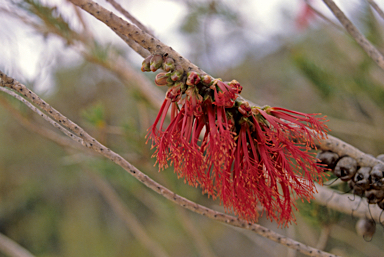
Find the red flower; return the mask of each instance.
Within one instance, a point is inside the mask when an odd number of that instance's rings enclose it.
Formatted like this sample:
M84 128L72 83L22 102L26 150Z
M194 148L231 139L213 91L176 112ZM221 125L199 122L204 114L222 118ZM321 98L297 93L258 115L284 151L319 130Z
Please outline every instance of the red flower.
M174 102L170 99L166 99L163 104L152 128L150 131L148 138L152 140L152 148L157 148L153 156L156 157L160 170L167 168L169 162L173 165L175 171L179 177L184 177L186 182L194 186L207 184L206 174L205 172L206 168L205 159L198 143L198 138L204 125L204 119L201 117L202 113L201 105L202 99L193 88L189 88L186 92L186 97L182 100L177 96L173 97L179 102ZM163 130L164 120L170 106L172 104L171 113L171 121L167 128ZM171 88L168 92L174 92L179 89ZM183 103L179 111L179 103ZM166 94L174 96L170 93Z
M224 106L215 106L209 99L204 102L204 108L206 112L205 122L206 120L205 133L202 144L201 151L205 154L205 158L208 170L207 173L208 178L211 183L205 185L206 192L214 197L221 195L223 191L225 191L224 187L228 182L228 176L227 171L230 167L231 161L232 150L235 144L234 139L234 134L232 131L232 127L228 121Z
M292 209L296 208L294 203L295 199L310 200L315 192L315 181L321 182L324 168L316 163L316 159L311 150L315 147L314 140L325 137L327 128L324 124L324 118L319 118L312 114L307 114L276 107L251 107L248 103L238 98L242 88L236 80L226 83L216 79L212 81L208 75L202 76L194 72L190 72L185 80L186 84L180 82L175 84L167 91L166 98L147 137L152 140L152 147L156 148L154 155L161 170L171 164L178 175L191 185L201 187L203 192L214 198L218 197L226 210L233 210L236 215L251 222L257 221L260 207L269 219L276 220L279 224L286 225L294 219ZM169 82L167 73L157 76L157 82L160 86ZM165 128L165 118L171 107L171 119L169 125Z
M214 101L213 103L218 106L223 106L229 108L233 107L237 96L238 95L242 88L238 82L236 83L227 84L217 79L216 79L210 87L214 92ZM232 81L235 82L237 81Z

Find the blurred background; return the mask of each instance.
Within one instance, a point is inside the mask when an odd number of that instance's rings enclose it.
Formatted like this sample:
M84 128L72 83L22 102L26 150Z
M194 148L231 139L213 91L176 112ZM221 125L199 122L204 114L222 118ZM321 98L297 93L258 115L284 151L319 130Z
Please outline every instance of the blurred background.
M182 209L148 189L115 164L82 148L69 147L71 143L37 115L6 94L0 93L0 232L14 240L37 256L51 257L66 256L297 256L302 255L251 232L224 225ZM278 106L309 113L321 113L328 116L331 134L374 156L384 152L384 73L343 30L320 0L306 1L326 17L321 19L303 0L285 1L264 1L186 0L180 1L142 0L138 1L119 1L122 5L153 32L157 37L212 75L227 80L237 79L244 88L243 96L260 105ZM134 52L104 24L64 0L46 1L33 0L17 1L6 0L0 3L0 69L35 91L56 109L81 126L102 143L121 155L149 176L184 197L211 208L222 211L220 203L202 195L200 189L189 187L179 180L171 168L159 173L144 135L159 111L153 99L155 94L142 85L153 82L155 74L142 74L140 70L142 58ZM300 212L296 212L297 223L287 228L280 228L264 218L260 218L260 224L311 246L345 256L384 256L382 227L379 223L373 239L357 236L355 229L357 218L341 214L313 203L298 204ZM349 0L348 4L336 1L354 23L379 50L384 50L384 22L364 0ZM97 2L118 14L106 1ZM339 185L336 189L347 190L346 185ZM377 1L383 9L384 3Z

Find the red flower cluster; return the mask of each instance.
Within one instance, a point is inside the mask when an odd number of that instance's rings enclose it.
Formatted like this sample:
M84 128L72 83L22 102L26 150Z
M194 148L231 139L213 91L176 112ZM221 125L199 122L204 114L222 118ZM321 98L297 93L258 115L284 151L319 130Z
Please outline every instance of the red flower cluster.
M286 225L294 219L292 211L296 199L311 199L315 189L314 181L321 182L323 167L318 165L311 150L317 137L325 137L327 128L323 123L324 119L312 114L307 114L276 107L253 107L239 97L242 88L236 80L226 83L216 79L211 81L210 77L191 72L186 79L186 83L178 82L172 84L169 78L164 79L164 74L160 75L161 79L157 79L156 84L170 86L163 104L155 121L148 134L154 148L156 157L160 170L172 165L176 173L191 185L201 187L203 192L214 198L219 198L227 211L233 210L235 214L251 222L258 221L259 210L263 209L270 220L276 220L279 224ZM170 109L171 119L169 125L165 126L165 118Z

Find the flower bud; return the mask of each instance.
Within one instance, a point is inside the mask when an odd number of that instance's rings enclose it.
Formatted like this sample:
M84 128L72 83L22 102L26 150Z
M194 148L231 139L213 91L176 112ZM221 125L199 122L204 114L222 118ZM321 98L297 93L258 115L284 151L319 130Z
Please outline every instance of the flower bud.
M144 72L149 72L150 70L150 61L152 57L152 55L148 56L147 59L146 57L142 63L141 71Z
M202 78L202 83L206 85L210 85L210 84L212 80L211 76L210 76L206 74L206 76L205 74Z
M162 67L164 71L169 72L169 71L173 71L175 68L174 60L170 57L167 57L162 64L163 67Z
M182 78L184 71L182 67L178 65L175 66L175 71L172 73L171 78L174 81L178 81Z
M150 63L150 69L153 73L154 72L158 69L161 68L163 61L162 55L156 54L158 55L155 55L151 58Z
M169 76L166 80L166 84L169 88L170 87L175 85L175 80L174 82L171 78L171 73L166 73L170 75Z
M163 86L168 84L168 79L170 75L169 73L161 72L162 73L158 73L155 78L155 84L158 86Z
M191 71L193 72L189 72L188 75L186 83L189 86L196 85L201 81L200 77L198 73Z

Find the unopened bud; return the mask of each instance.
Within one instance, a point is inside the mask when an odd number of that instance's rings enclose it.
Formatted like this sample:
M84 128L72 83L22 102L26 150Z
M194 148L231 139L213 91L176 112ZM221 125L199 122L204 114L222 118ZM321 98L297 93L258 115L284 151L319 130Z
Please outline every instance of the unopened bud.
M167 83L165 84L169 87L176 85L175 84L175 80L174 82L171 78L171 74L170 73L166 73L170 75L169 76L166 81Z
M151 55L147 57L146 57L142 63L141 71L143 72L147 72L150 71L150 61L152 57L152 55Z
M168 79L170 75L169 73L161 72L162 73L158 73L155 78L155 84L158 86L163 86L168 84L167 78Z
M206 85L210 85L210 84L212 80L211 76L207 75L204 75L202 78L202 83Z
M156 54L158 55L155 55L151 58L150 63L150 69L153 73L154 72L158 69L161 68L163 61L162 55Z
M182 78L184 71L182 67L178 65L175 66L175 71L172 73L171 78L174 81L178 81Z
M167 57L162 64L163 67L162 67L164 71L169 72L169 71L173 71L175 68L174 60L171 57Z

